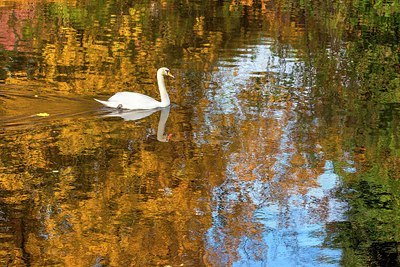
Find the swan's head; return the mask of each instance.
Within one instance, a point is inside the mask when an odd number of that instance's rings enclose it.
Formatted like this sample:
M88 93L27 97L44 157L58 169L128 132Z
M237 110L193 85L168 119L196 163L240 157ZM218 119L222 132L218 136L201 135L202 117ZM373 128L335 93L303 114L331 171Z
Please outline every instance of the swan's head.
M162 75L164 76L168 76L172 78L175 78L171 73L169 69L165 67L160 68L157 72L157 73Z

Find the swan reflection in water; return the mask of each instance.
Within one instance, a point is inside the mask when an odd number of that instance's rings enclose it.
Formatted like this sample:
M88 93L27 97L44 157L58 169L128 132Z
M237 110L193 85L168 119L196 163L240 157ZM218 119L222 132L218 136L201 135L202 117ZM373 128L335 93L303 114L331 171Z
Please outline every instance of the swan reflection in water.
M172 134L165 134L165 125L168 119L170 111L170 107L169 106L164 108L159 108L147 110L124 110L118 109L108 114L104 115L104 117L119 117L125 120L126 121L132 121L139 120L143 118L147 117L156 112L161 110L160 117L158 125L157 134L157 140L161 142L169 142L171 138Z

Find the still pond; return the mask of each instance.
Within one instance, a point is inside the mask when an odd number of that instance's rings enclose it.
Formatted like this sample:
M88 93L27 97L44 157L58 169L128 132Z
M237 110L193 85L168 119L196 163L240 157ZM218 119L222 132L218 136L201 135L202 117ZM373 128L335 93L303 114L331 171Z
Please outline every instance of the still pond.
M339 266L400 266L400 7L396 1L366 1L222 0L214 1L150 0L128 1L124 0L84 1L9 0L0 3L0 266ZM176 79L165 79L171 103L171 107L145 112L106 109L92 98L105 100L119 91L138 92L159 99L156 72L159 67L168 67Z

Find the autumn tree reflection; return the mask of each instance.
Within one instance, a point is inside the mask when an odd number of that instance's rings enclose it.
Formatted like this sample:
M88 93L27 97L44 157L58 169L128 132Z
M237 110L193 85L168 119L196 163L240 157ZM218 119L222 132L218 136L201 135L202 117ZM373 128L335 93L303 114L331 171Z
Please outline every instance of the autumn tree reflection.
M104 1L40 1L34 4L28 1L10 1L0 4L0 194L1 265L130 266L226 266L274 261L279 253L288 254L295 264L330 262L338 263L342 246L347 246L345 261L365 263L370 249L378 256L384 253L379 245L369 246L377 239L385 247L394 247L399 242L395 230L382 229L396 221L398 161L398 45L382 29L393 24L384 18L393 16L396 7L383 2L375 4L373 12L361 4L284 1L167 1ZM157 142L158 113L132 123L118 118L105 118L92 99L92 95L108 95L126 89L156 96L154 71L163 65L176 70L177 78L171 85L170 95L173 103L166 127L173 137L170 143ZM338 196L338 186L350 197L350 222L346 224L340 214L346 207ZM357 232L362 249L353 246L352 240L345 238ZM357 38L368 35L372 27L382 39ZM47 112L48 118L37 117L38 112ZM338 185L338 173L343 177L343 184Z

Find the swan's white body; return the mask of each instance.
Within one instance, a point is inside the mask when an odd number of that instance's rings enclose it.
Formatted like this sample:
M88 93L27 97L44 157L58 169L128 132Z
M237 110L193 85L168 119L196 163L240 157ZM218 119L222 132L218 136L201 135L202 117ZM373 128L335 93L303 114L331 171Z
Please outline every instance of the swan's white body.
M154 99L146 95L138 93L128 92L121 92L117 93L111 97L106 101L95 99L95 100L108 107L112 108L125 109L129 109L133 110L138 109L150 109L166 107L170 105L170 101L165 85L164 76L174 77L170 72L168 68L162 67L157 72L157 80L161 98L161 102Z

